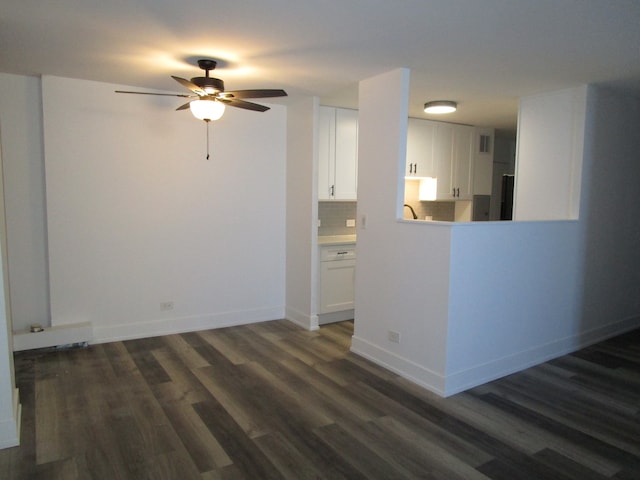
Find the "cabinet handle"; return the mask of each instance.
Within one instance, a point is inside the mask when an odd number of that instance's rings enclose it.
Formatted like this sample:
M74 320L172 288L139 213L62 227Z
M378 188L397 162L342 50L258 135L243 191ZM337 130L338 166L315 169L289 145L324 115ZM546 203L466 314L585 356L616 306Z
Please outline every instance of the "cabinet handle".
M332 198L335 194L335 185L332 185L330 189L330 196L332 196Z
M336 255L344 255L350 253L347 251L341 251L336 253L338 254Z
M459 188L457 188L457 192L456 195L459 199L460 195L459 192Z
M452 190L452 195L455 199L456 194L456 190L454 187Z

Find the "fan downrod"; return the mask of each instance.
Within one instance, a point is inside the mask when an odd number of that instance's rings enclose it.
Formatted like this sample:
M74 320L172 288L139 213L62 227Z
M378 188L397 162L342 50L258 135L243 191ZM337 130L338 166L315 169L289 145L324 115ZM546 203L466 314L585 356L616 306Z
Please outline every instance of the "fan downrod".
M218 63L214 60L208 59L201 59L197 61L199 68L200 68L206 72L206 77L209 77L209 71L215 69L217 64Z

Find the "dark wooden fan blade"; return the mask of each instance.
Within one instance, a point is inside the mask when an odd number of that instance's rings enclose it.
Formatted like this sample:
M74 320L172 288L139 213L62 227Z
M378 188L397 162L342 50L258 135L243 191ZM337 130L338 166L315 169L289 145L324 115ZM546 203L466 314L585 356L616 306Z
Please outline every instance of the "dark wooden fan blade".
M257 98L278 97L287 96L287 94L284 90L280 89L255 89L251 90L225 91L220 95L224 98Z
M196 85L190 81L180 77L174 76L172 76L172 78L185 87L200 96L206 96L207 94L206 92Z
M190 108L190 103L192 102L188 102L182 105L177 108L176 107L176 111L188 109Z
M195 96L184 94L170 94L160 93L144 92L130 91L126 91L116 90L115 93L136 94L145 95L166 96L189 98L193 97Z
M265 106L254 103L236 99L234 98L220 98L217 100L221 101L227 105L244 109L255 111L263 112L268 110L271 108Z

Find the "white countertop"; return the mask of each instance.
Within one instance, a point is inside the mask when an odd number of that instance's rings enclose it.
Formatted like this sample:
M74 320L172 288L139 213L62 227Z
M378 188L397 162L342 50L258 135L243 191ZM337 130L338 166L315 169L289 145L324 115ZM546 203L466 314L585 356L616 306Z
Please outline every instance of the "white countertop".
M350 244L356 244L356 234L350 235L340 235L322 236L318 236L318 245L327 245Z

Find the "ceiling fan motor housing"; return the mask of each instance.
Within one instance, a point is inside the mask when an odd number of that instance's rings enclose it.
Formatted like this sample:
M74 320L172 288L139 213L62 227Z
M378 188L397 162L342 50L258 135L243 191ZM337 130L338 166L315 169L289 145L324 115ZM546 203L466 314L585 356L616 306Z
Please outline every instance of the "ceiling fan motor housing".
M225 105L253 111L266 112L270 107L247 101L244 99L288 96L284 90L276 89L260 89L240 90L225 92L224 83L221 79L210 77L210 71L216 68L216 61L208 59L202 59L198 61L199 67L205 71L205 76L195 77L190 80L175 76L170 76L193 94L192 95L126 91L116 91L120 93L175 96L194 99L180 106L176 110L194 109L197 105L209 107L215 106L224 108ZM206 119L199 116L194 113L197 118ZM205 117L211 120L215 118Z
M191 82L199 87L210 95L222 92L224 92L224 83L221 79L210 77L195 77L191 78Z

